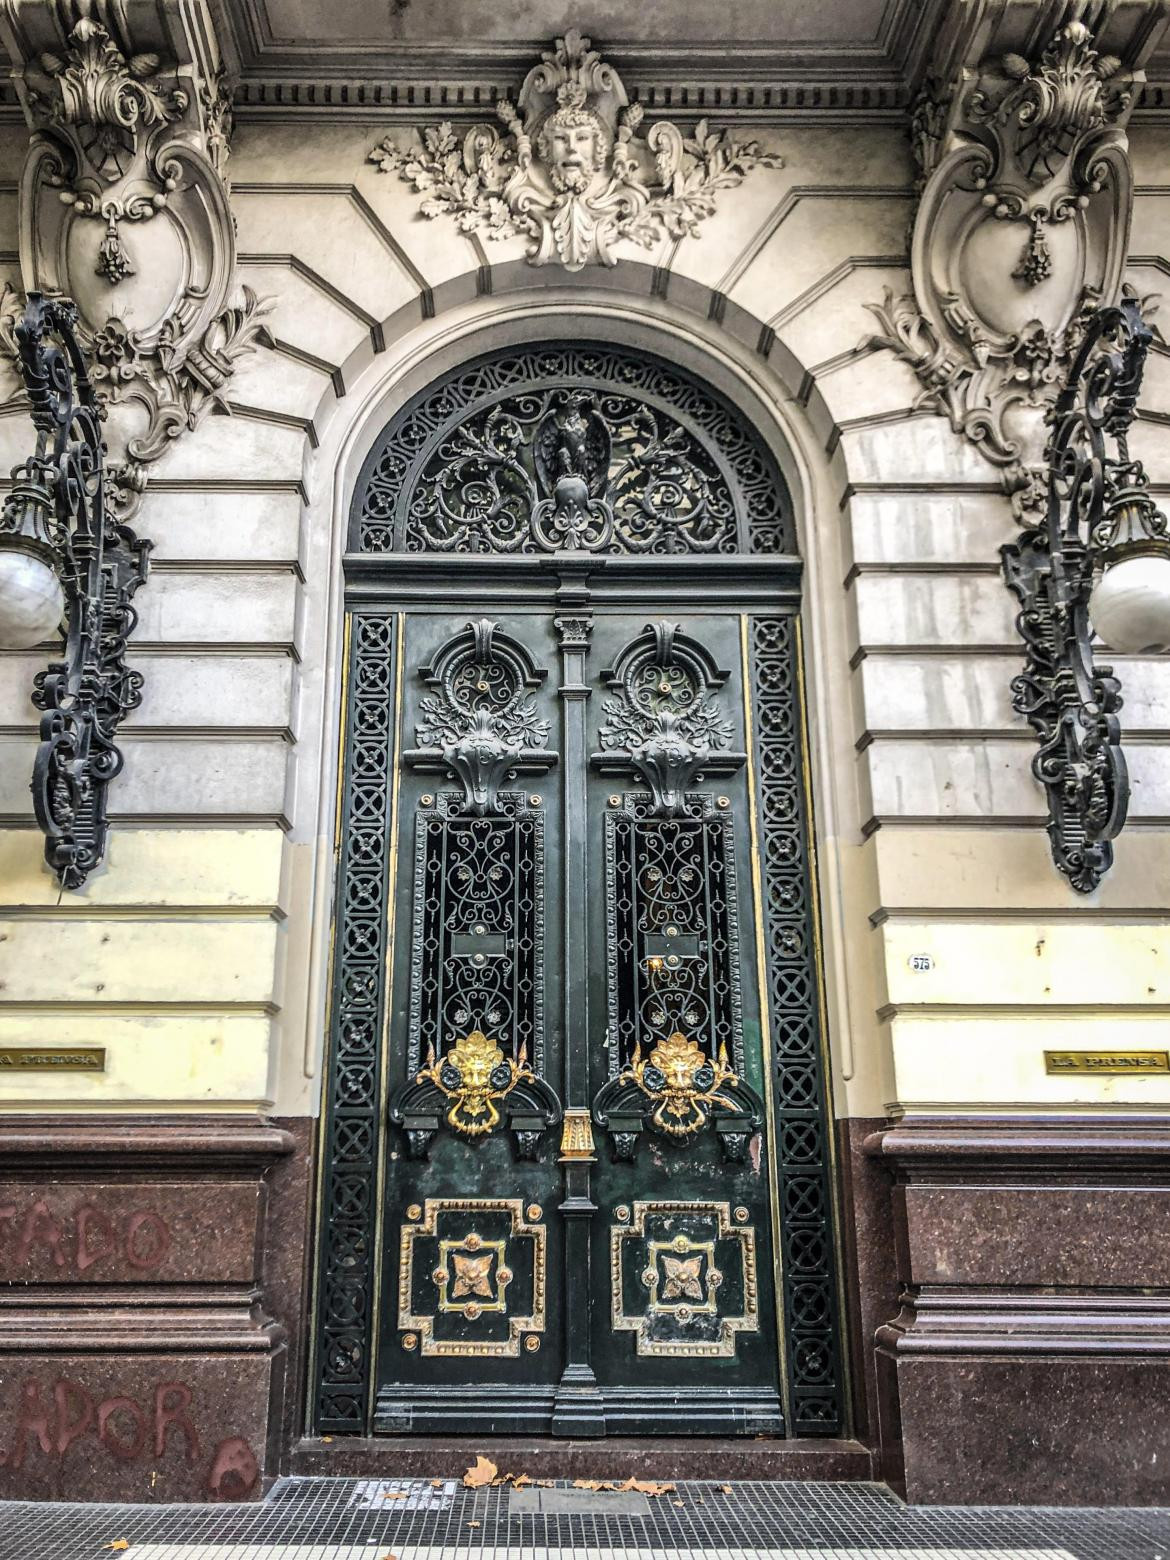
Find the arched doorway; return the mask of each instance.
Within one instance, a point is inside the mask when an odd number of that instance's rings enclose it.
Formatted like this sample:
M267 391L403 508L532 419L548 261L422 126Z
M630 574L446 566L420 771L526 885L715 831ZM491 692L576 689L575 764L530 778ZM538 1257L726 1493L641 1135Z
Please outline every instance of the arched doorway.
M772 455L734 407L686 372L646 352L575 340L501 350L450 371L401 410L376 442L355 487L346 563L346 707L312 1402L321 1433L840 1434L845 1413L799 670L800 568L789 496Z

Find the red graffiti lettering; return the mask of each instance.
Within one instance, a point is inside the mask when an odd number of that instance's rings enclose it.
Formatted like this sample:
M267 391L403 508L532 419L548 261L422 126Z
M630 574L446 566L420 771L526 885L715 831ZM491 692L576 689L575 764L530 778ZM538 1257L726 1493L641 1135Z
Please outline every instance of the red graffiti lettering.
M213 1500L239 1501L251 1494L260 1478L260 1468L250 1446L244 1438L234 1437L222 1441L216 1450L208 1476L207 1490Z
M51 1246L54 1264L59 1268L65 1267L67 1259L62 1247L62 1233L43 1200L39 1200L29 1211L23 1222L16 1252L16 1263L22 1266L27 1263L34 1244L46 1244Z
M126 1259L135 1269L146 1270L158 1267L170 1249L171 1237L168 1227L158 1215L148 1210L134 1214L129 1220L126 1231L124 1245ZM146 1236L141 1242L139 1236Z
M187 1462L193 1462L199 1451L199 1439L194 1427L186 1412L192 1401L192 1390L183 1383L160 1383L155 1389L155 1455L160 1457L165 1453L168 1430L172 1425L180 1429L187 1438Z
M57 1412L56 1445L58 1454L63 1457L74 1440L90 1429L94 1420L94 1407L92 1399L84 1389L62 1378L54 1386L54 1396ZM75 1411L71 1416L70 1407L71 1395Z
M23 1466L29 1430L36 1435L43 1452L48 1456L52 1453L54 1446L48 1415L41 1401L39 1383L34 1379L28 1379L22 1384L15 1440L11 1449L4 1458L5 1465L17 1470Z
M78 1271L83 1273L96 1262L111 1253L116 1248L116 1237L112 1221L92 1204L85 1204L76 1213L77 1242L76 1247L76 1263ZM94 1240L95 1234L104 1244L97 1246Z
M147 1429L146 1417L138 1403L129 1397L113 1397L103 1401L98 1409L97 1432L100 1440L115 1457L130 1462L141 1454L146 1443ZM122 1414L133 1416L134 1428L131 1437L124 1439L119 1435L114 1416Z
M21 1382L14 1434L9 1451L0 1451L0 1468L21 1469L28 1454L30 1436L34 1436L45 1456L63 1461L72 1446L88 1435L95 1437L115 1459L128 1463L141 1458L147 1449L151 1423L147 1410L132 1396L112 1396L97 1402L84 1386L63 1377L54 1382L50 1401L42 1393L42 1386L35 1377ZM173 1443L172 1431L179 1433L186 1462L193 1465L200 1456L200 1438L189 1412L194 1392L186 1383L171 1381L157 1384L154 1389L153 1444L155 1458L162 1458ZM214 1500L246 1499L256 1488L261 1476L259 1464L248 1442L239 1436L218 1441L206 1478L206 1488Z

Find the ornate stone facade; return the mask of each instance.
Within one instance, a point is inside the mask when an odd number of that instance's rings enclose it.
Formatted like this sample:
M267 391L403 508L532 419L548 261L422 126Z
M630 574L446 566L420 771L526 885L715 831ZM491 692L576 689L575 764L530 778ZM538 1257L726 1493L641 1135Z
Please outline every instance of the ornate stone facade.
M0 1260L11 1325L0 1355L0 1494L33 1498L256 1499L279 1473L436 1474L436 1438L410 1437L411 1392L377 1413L377 1350L423 1367L423 1321L482 1327L484 1241L514 1240L492 1294L537 1317L531 1240L466 1222L415 1255L420 1322L402 1330L394 1264L427 1199L388 1212L376 1164L446 1176L451 1154L478 1154L549 1242L543 1320L462 1389L549 1385L570 1314L613 1322L612 1247L589 1295L565 1255L561 1203L588 1219L584 1187L661 1174L656 1201L678 1198L674 1151L723 1126L717 1174L760 1186L759 1142L781 1143L778 1265L766 1192L654 1238L656 1263L634 1258L635 1196L611 1205L624 1267L614 1336L630 1356L711 1296L730 1314L750 1229L759 1291L733 1347L784 1356L799 1440L762 1435L686 1453L683 1437L529 1440L532 1474L884 1478L916 1500L1169 1500L1162 1449L1170 1339L1170 1072L1161 1071L1170 949L1170 671L1164 656L1130 656L1118 667L1133 816L1108 877L1079 897L1052 867L1028 730L1010 703L1022 651L997 552L1034 513L1047 410L1091 303L1165 285L1170 0L849 0L823 7L646 0L626 37L574 35L557 7L381 6L357 0L1 0L0 358L32 286L77 297L124 511L157 542L131 642L143 698L121 726L106 864L77 892L47 874L28 796L46 646L0 654ZM757 1000L777 1015L774 1087L676 1021L613 1066L630 1108L605 1127L581 1087L558 1122L495 1052L540 1075L574 979L604 1042L609 971L587 966L588 924L622 897L599 890L565 936L557 910L606 851L605 827L561 834L555 786L586 763L603 812L625 827L658 781L664 826L678 830L680 791L715 790L700 839L733 841L741 1036ZM418 817L385 780L414 741L424 826L437 842L463 767L475 830L514 828L553 911L514 967L534 1028L522 1060L490 1022L420 1007L409 1100L374 1072L412 1033L400 980L440 947L385 864L418 840ZM483 617L531 640L550 730L474 751L484 712L446 732L417 701L448 637ZM752 695L678 738L667 664L654 679L655 722L607 745L604 671L645 623L681 624L727 608L717 669ZM1158 492L1170 486L1170 376L1155 344L1130 442ZM0 363L0 431L12 464L31 452L29 411ZM473 973L505 956L509 927L478 918L457 953ZM337 1418L306 1436L308 1386L329 1371ZM322 1222L333 1232L335 1294L312 1281ZM816 1117L819 1067L831 1078L836 1153ZM829 1348L840 1313L852 1380ZM426 621L412 659L398 618ZM763 946L767 989L741 975ZM651 1409L660 1362L639 1359ZM353 939L334 930L339 882ZM560 364L555 401L532 392ZM1090 1070L1123 1051L1138 1067ZM537 634L532 578L549 606Z

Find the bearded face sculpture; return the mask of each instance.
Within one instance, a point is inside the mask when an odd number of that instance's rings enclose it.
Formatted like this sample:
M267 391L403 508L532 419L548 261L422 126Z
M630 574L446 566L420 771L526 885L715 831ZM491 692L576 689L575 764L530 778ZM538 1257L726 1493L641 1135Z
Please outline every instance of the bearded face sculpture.
M598 116L584 107L569 106L560 108L547 119L540 132L537 145L538 155L558 193L583 194L589 189L597 173L604 169L609 156L611 142L608 132Z

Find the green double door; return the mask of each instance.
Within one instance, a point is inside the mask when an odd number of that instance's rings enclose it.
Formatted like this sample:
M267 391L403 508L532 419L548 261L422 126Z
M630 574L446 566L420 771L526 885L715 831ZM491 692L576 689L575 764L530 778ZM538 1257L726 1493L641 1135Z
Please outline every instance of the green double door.
M630 605L644 591L588 589L562 568L523 593L502 586L465 607L430 603L420 588L399 616L399 734L386 779L395 792L385 1030L386 1132L381 1164L373 1428L380 1433L783 1434L771 1124L761 1036L760 909L747 621L731 599Z

